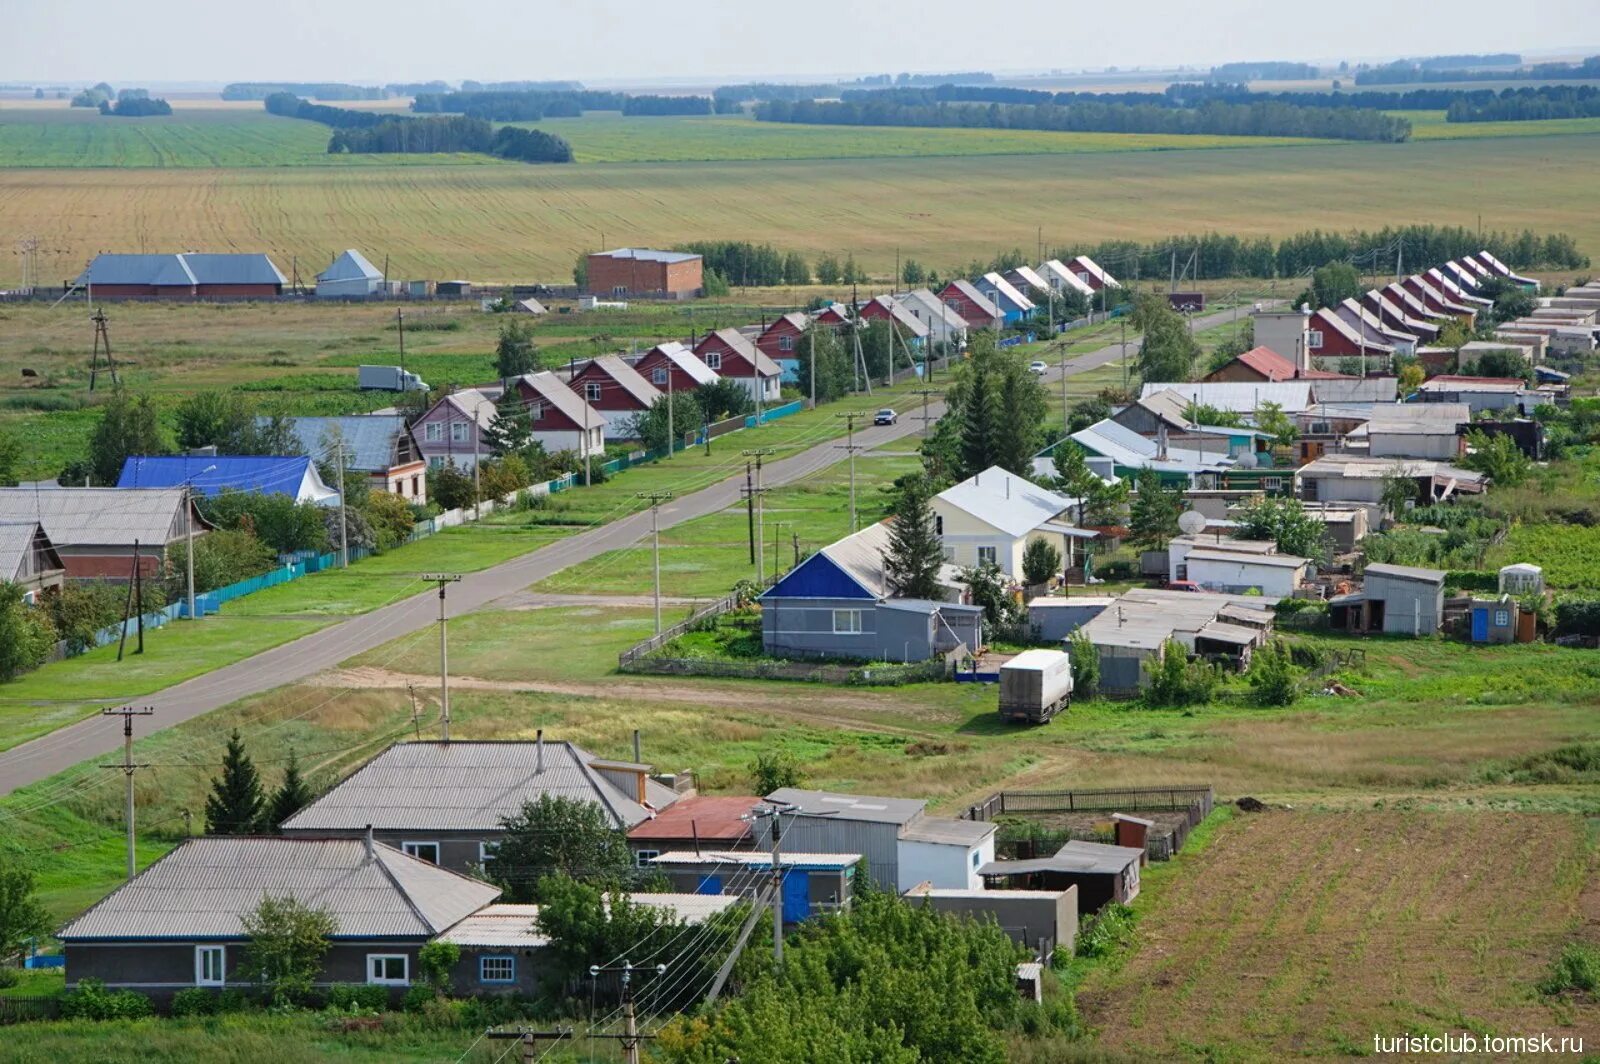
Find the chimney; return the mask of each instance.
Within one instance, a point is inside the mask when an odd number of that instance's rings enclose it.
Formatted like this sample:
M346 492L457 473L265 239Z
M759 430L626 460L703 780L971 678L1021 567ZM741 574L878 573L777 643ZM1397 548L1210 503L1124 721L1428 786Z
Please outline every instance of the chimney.
M1158 452L1155 460L1164 462L1168 460L1168 432L1166 424L1163 422L1158 425L1157 438Z
M639 729L634 729L632 734L633 738L633 756L635 763L642 763L641 738Z
M1005 496L1008 500L1010 497L1010 490L1011 478L1008 476L1004 478L1005 482Z
M366 859L371 862L375 857L373 826L369 823L365 829L364 839Z
M536 731L536 771L541 774L544 769L544 747L541 728Z

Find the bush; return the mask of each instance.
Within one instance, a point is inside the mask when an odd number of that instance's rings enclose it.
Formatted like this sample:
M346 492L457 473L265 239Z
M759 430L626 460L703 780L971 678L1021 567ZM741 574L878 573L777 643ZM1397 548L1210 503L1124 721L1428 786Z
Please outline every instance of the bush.
M1272 640L1255 652L1247 676L1247 681L1253 689L1253 699L1258 705L1274 707L1291 705L1300 694L1300 681L1293 664L1290 652L1282 640Z
M1580 635L1595 636L1600 635L1600 599L1562 599L1556 603L1555 612L1556 621L1554 635Z
M386 986L367 984L335 984L329 988L326 997L326 1006L329 1010L344 1012L373 1012L382 1011L389 1006L389 994Z
M407 1012L413 1013L422 1011L427 1005L437 999L438 995L432 986L424 984L414 984L406 992L403 999L403 1009Z
M1554 964L1551 973L1537 985L1542 994L1551 995L1572 991L1594 994L1600 991L1600 947L1583 943L1568 943Z
M1087 633L1080 629L1070 635L1069 658L1075 697L1082 699L1091 698L1097 691L1100 675L1098 650Z
M142 1018L154 1015L154 1008L149 996L129 990L108 991L101 980L85 979L79 982L77 989L66 993L61 999L61 1016L65 1019L109 1020Z
M171 1012L174 1017L213 1015L218 1009L217 996L209 990L201 987L190 987L175 992L171 1005Z
M369 493L361 510L372 530L377 550L383 551L391 549L407 541L417 521L411 507L398 495L386 492L373 491Z
M470 507L475 500L474 482L472 476L451 464L447 464L436 469L430 469L427 475L428 498L445 510L455 510Z
M1132 940L1134 930L1135 918L1132 908L1120 903L1110 903L1097 914L1086 920L1077 937L1075 949L1077 957L1092 958L1103 957L1115 951Z
M1220 681L1218 668L1203 661L1189 662L1187 649L1178 641L1170 639L1163 645L1161 660L1147 664L1148 682L1142 696L1145 706L1152 708L1180 708L1208 703Z
M0 990L17 986L20 981L20 976L17 969L8 966L0 965Z
M252 1007L253 1003L251 996L245 990L237 988L225 988L216 997L216 1010L220 1013L231 1013L242 1012Z
M194 563L194 586L197 594L224 587L270 571L277 566L277 553L247 528L215 530L195 540ZM177 542L169 551L165 594L173 601L185 596L187 585L186 542ZM120 617L120 604L115 615L109 623L115 623Z

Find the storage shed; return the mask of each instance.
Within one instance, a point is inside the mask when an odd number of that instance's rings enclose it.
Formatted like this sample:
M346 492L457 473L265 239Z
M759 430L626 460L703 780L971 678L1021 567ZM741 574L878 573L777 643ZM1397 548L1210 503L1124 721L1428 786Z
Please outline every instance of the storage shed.
M979 874L991 887L1060 890L1077 887L1079 916L1094 914L1110 902L1128 903L1138 895L1140 888L1140 868L1146 852L1142 849L1075 840L1070 840L1051 857L1027 860L993 861L980 868Z
M1071 885L1063 890L1007 890L936 888L924 883L908 889L903 895L911 905L924 905L938 912L979 920L992 919L1009 937L1047 962L1057 949L1071 955L1074 948L1078 924L1077 888Z
M1363 591L1335 597L1329 600L1331 628L1356 632L1379 631L1392 634L1428 635L1438 631L1443 614L1445 572L1433 569L1377 563L1366 566Z

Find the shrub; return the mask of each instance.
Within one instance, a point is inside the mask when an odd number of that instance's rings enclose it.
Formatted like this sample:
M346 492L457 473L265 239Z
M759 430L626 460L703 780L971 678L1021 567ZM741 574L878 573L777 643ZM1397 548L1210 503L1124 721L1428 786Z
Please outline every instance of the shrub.
M1121 903L1111 903L1086 921L1080 931L1076 941L1075 952L1078 957L1093 958L1106 956L1131 941L1134 931L1135 917L1132 909Z
M344 1012L371 1012L382 1011L388 1006L389 1000L388 988L380 985L364 984L335 984L329 988L326 997L326 1006L329 1010Z
M190 987L175 992L171 1005L171 1012L174 1017L200 1016L214 1014L218 1008L217 996L209 990L201 987Z
M405 993L403 1000L403 1007L406 1012L419 1012L427 1005L435 1000L439 996L431 985L419 983L412 986Z
M1300 681L1293 664L1290 652L1282 640L1272 640L1255 652L1246 678L1253 689L1253 700L1260 706L1289 706L1299 697Z
M416 518L411 507L398 495L386 492L373 491L369 493L361 509L372 529L377 549L381 551L390 549L405 542L411 534L416 523Z
M1555 609L1555 635L1600 635L1600 599L1563 599L1557 602Z
M1070 635L1069 661L1073 679L1074 695L1079 698L1090 698L1096 693L1100 677L1099 652L1088 634L1080 629Z
M1600 991L1600 947L1583 943L1568 943L1553 965L1550 974L1537 985L1542 994L1551 995L1572 991L1594 994Z
M78 987L61 997L61 1014L64 1019L110 1020L148 1017L154 1014L153 1004L148 996L130 990L108 991L100 980L84 979L79 982Z
M460 959L460 950L456 943L438 941L425 944L418 952L418 968L429 987L440 993L448 993L451 988L451 974Z
M0 966L0 990L17 986L20 981L20 976L17 969L7 966Z
M1207 703L1221 680L1217 668L1203 661L1189 662L1187 648L1175 640L1168 639L1163 646L1160 660L1146 665L1148 680L1142 697L1146 706L1152 708L1179 708Z
M783 788L804 786L806 778L803 768L791 754L785 752L760 753L748 767L751 780L757 794L766 795Z
M233 1013L245 1011L251 1007L253 1003L251 996L244 990L239 988L225 988L216 997L216 1010L220 1013Z

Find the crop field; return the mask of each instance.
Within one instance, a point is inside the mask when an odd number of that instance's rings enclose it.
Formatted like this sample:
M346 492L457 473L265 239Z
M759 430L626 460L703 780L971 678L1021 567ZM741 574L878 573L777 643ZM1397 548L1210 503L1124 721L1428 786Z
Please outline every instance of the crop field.
M1446 121L1443 111L1400 111L1391 113L1403 116L1412 122L1414 140L1518 138L1577 135L1591 135L1600 133L1600 118L1577 118L1534 121L1512 121L1469 123L1451 123Z
M1079 990L1079 1006L1104 1046L1140 1059L1256 1061L1372 1055L1372 1036L1470 1031L1482 1036L1547 1034L1582 1038L1586 1049L1600 1037L1600 1005L1539 997L1534 988L1566 942L1593 935L1600 902L1600 869L1582 817L1371 810L1347 813L1285 812L1233 816L1201 852L1164 869L1150 897L1138 899L1139 941L1131 957L1117 969L1092 973Z
M1152 238L1207 228L1252 235L1416 222L1463 224L1571 232L1590 253L1600 252L1600 222L1588 208L1587 177L1600 159L1600 133L1528 136L1537 123L1517 123L1516 136L1484 135L1392 145L1324 142L1299 146L1192 147L1188 150L1114 150L1112 135L1084 134L1070 161L1018 146L1029 154L946 154L1025 135L1022 131L764 127L736 120L569 119L579 157L709 159L716 161L617 162L541 167L505 164L455 165L417 156L403 166L392 155L358 164L321 155L321 133L247 133L271 121L297 128L298 122L237 114L181 153L177 145L105 148L73 140L84 119L54 124L31 158L56 161L186 155L190 165L109 170L22 164L4 144L40 141L29 111L19 123L0 126L0 217L15 231L40 237L42 273L49 278L73 276L98 248L263 249L281 262L321 263L345 247L359 246L376 262L389 256L392 276L563 281L576 255L605 241L664 246L699 239L757 239L810 255L851 253L877 276L891 273L896 254L945 270L1006 247L1110 238ZM207 158L263 151L251 137L305 137L298 159L327 165L208 167ZM0 259L0 286L20 279L19 257ZM164 120L187 129L210 128L194 110ZM911 145L924 157L894 156Z

